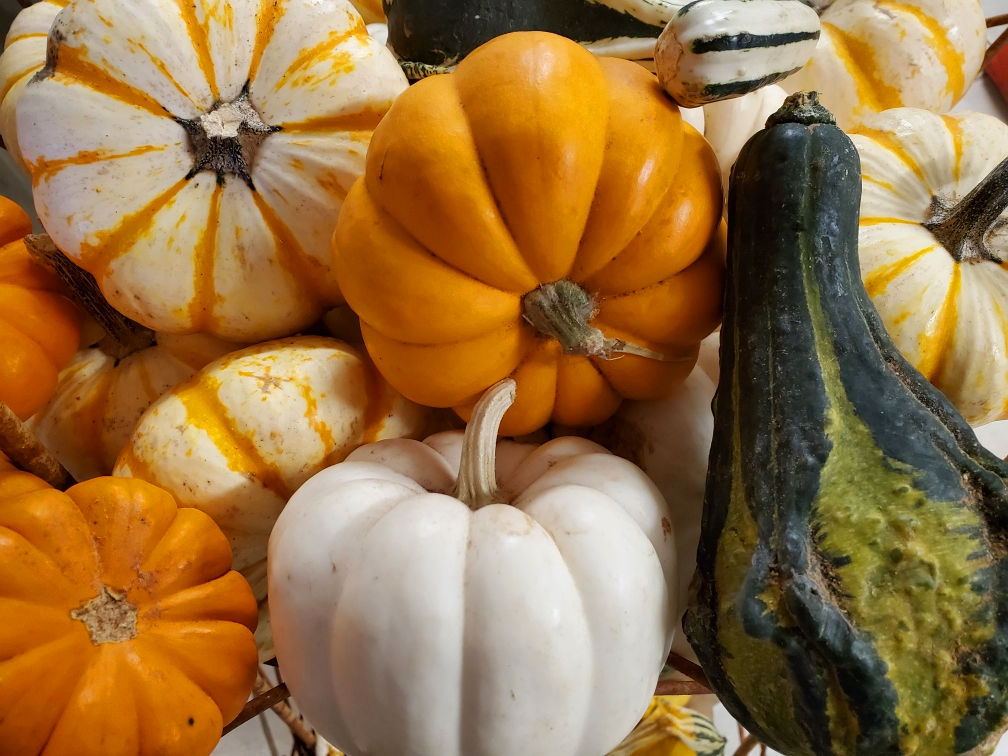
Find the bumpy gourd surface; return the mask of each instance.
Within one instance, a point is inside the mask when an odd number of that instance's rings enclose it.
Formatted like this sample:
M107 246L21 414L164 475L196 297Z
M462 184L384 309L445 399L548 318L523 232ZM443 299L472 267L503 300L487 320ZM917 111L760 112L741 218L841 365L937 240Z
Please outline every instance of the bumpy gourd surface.
M955 753L973 748L997 733L1005 716L1005 558L1001 537L1007 499L1004 465L982 449L961 417L894 349L859 280L856 242L860 173L852 144L833 127L788 125L756 136L737 164L729 211L738 221L730 232L729 278L722 341L722 365L699 564L702 582L698 605L685 621L690 638L725 705L766 741L785 753Z

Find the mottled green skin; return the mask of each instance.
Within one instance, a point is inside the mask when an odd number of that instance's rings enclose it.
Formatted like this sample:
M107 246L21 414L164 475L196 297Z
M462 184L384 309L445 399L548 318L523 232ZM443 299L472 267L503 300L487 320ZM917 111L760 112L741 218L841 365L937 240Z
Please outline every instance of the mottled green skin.
M861 177L857 153L847 137L831 123L789 123L785 117L750 140L735 165L729 195L729 250L719 385L698 562L698 593L683 626L716 692L735 717L767 743L784 754L944 754L985 751L1005 724L1008 677L1008 564L1005 547L1008 519L1008 466L984 450L957 411L896 351L861 283L856 252Z

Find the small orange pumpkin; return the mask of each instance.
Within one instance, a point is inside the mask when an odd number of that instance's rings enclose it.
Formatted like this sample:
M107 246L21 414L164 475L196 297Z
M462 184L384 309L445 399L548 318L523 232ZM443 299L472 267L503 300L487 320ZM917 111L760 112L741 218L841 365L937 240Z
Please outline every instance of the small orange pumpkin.
M345 300L359 316L366 347L385 378L408 399L431 406L453 407L465 418L486 387L510 375L517 381L517 397L500 428L504 436L531 432L551 420L566 425L592 425L612 414L623 398L652 398L668 393L691 372L702 339L719 323L723 261L716 231L721 217L722 196L718 163L709 144L687 123L651 73L630 61L595 56L570 39L543 32L515 32L495 38L469 54L452 73L423 79L399 96L372 136L364 176L353 185L341 210L333 242L336 269Z
M95 478L62 492L0 460L0 753L11 754L131 756L142 753L209 754L221 737L222 725L235 717L251 692L258 667L253 632L257 616L256 603L248 583L231 568L231 552L226 538L207 515L192 508L178 508L169 493L137 479Z
M26 419L45 403L55 390L59 371L71 360L79 345L81 316L76 308L62 293L63 287L58 278L33 261L22 239L31 231L31 222L27 214L12 200L0 196L0 321L0 398L20 419Z

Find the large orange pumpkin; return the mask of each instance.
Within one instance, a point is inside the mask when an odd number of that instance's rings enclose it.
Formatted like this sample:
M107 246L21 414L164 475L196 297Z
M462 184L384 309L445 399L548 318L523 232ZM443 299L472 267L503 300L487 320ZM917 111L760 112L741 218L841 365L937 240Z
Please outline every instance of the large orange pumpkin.
M59 372L71 359L78 348L80 336L80 314L72 303L62 294L63 286L57 277L33 261L22 239L31 231L31 222L27 214L12 200L0 196L0 398L19 418L26 419L45 403L55 390Z
M253 686L258 662L252 633L256 620L256 603L248 583L231 567L231 554L227 540L210 518L198 510L178 507L168 492L136 479L96 478L62 492L25 473L18 472L0 455L0 754L63 756L132 756L136 754L209 754L221 737L222 727L240 711Z
M567 38L542 32L516 32L495 38L468 55L452 73L426 78L402 93L375 131L367 153L366 172L349 191L334 236L335 266L346 302L359 314L366 347L386 379L405 396L421 404L455 408L465 418L485 388L510 374L518 384L516 401L502 423L502 435L528 433L551 420L568 425L593 425L614 412L623 397L651 398L667 393L691 371L700 341L719 323L723 259L716 239L722 202L718 163L709 145L681 116L654 76L635 63L595 56ZM573 325L557 314L556 301L564 303Z

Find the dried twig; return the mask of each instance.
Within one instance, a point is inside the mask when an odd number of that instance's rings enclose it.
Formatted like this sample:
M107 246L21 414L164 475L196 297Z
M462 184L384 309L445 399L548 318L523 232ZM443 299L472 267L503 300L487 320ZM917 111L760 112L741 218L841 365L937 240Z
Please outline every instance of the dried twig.
M120 359L133 352L153 344L155 340L154 332L121 314L106 301L94 277L71 261L55 244L47 234L33 234L25 237L25 244L34 260L53 272L63 281L76 303L102 326L114 342L106 351L112 356Z
M986 27L991 28L1008 24L1008 13L1004 14L1001 14L986 18Z
M713 693L708 687L694 680L664 679L658 681L654 695L703 695Z
M733 756L745 756L751 752L757 747L761 745L760 741L753 735L749 733L741 742L739 746L734 752Z
M317 741L317 735L306 723L302 716L296 713L287 702L286 696L269 707L289 728L298 746L302 746L301 750L312 752ZM253 690L258 695L266 694L275 688L261 669Z
M32 432L4 402L0 401L0 452L6 455L16 467L37 476L56 488L64 490L75 482L70 474L53 454L41 444Z
M224 735L288 698L289 692L285 683L280 684L256 695L256 696L248 701L236 717L223 728L222 736Z
M673 653L669 655L666 663L674 669L697 683L704 688L706 693L713 692L709 682L700 666L689 660L677 654Z
M986 67L988 63L1000 50L1008 41L1008 29L1007 29L999 35L988 47L982 64L982 68Z

